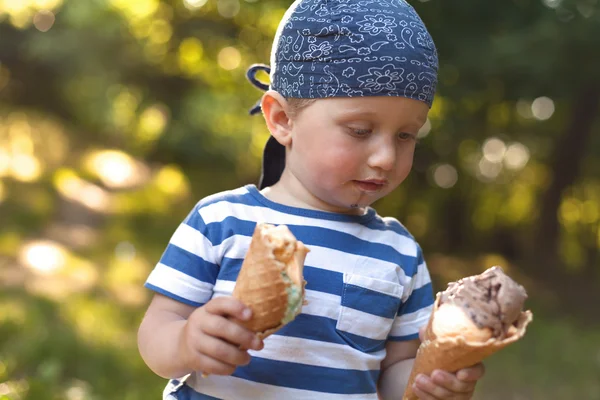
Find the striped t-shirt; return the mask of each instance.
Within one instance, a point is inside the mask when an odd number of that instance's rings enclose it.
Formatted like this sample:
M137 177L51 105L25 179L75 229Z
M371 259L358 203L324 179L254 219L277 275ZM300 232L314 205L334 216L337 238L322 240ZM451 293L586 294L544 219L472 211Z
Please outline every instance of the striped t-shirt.
M194 373L186 382L197 392L192 399L377 399L376 389L381 363L385 356L385 341L403 341L417 338L419 328L427 323L432 308L433 298L430 277L419 246L405 228L396 219L380 217L372 207L359 216L304 209L278 204L264 197L255 186L249 185L238 189L213 195L200 201L174 233L161 259L147 280L146 287L189 305L201 306L213 297L230 295L257 222L287 225L293 234L310 249L305 261L306 299L308 303L296 319L267 339L263 350L250 352L252 359L249 365L237 368L232 376L210 376L203 378Z

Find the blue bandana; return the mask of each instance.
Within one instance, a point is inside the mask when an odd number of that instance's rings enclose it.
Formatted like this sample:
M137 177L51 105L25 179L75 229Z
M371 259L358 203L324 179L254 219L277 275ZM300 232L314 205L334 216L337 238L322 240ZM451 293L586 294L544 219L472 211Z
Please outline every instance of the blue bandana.
M287 98L319 98L375 96L398 96L423 101L431 108L437 82L438 59L434 43L424 24L414 9L405 0L296 0L286 12L277 30L271 54L271 68L264 65L254 65L248 70L247 77L256 86L264 90L271 88ZM259 82L255 76L260 69L270 73L270 86ZM261 111L259 102L250 112L254 114ZM283 160L278 154L277 169L281 169ZM270 145L276 148L276 144L268 143L265 149L265 159ZM272 166L263 165L263 179L267 168ZM275 173L275 183L280 177Z

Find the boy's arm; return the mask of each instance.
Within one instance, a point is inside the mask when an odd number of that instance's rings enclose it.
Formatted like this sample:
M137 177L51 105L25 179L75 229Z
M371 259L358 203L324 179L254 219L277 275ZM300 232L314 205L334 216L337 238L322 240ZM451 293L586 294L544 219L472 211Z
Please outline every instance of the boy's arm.
M156 293L138 330L138 345L141 356L151 370L161 377L168 378L179 378L193 371L200 371L213 374L231 374L237 366L248 364L250 357L245 349L260 350L263 342L257 338L255 334L238 324L235 320L248 320L251 316L251 311L240 302L232 297L225 297L214 298L201 307L193 307Z
M178 356L179 338L188 317L194 311L195 307L176 301L160 294L156 294L153 298L138 330L138 347L143 360L154 373L164 378L172 378L181 377L191 372L182 367L180 358Z
M381 365L381 373L378 385L378 391L379 399L384 400L396 400L401 399L406 388L420 341L419 339L404 341L388 341L386 348L387 354Z

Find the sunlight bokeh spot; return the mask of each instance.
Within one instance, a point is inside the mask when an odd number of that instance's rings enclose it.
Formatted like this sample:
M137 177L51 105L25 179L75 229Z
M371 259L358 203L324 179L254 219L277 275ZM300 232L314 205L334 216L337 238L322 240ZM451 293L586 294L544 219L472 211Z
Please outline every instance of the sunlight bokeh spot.
M581 220L584 223L589 224L593 224L598 222L600 218L600 204L596 201L590 200L586 200L584 203L583 201ZM0 197L1 200L1 194Z
M115 247L115 256L119 261L128 262L135 258L136 252L135 246L131 242L123 241L118 243Z
M218 57L218 62L220 67L226 70L231 70L235 69L240 65L241 61L241 55L239 51L234 47L225 47L219 52Z
M144 112L140 115L138 129L138 136L145 141L155 141L164 131L167 125L169 118L168 108L161 104L156 104L144 110Z
M43 241L32 242L22 247L20 256L21 262L40 274L51 274L64 267L66 260L66 251L60 244L50 241Z
M33 182L39 178L42 172L42 166L37 158L29 154L17 154L12 157L11 168L11 173L14 178L21 181L26 182Z
M87 161L89 166L100 178L106 186L118 188L131 186L132 182L136 180L134 172L134 161L130 156L123 152L115 150L106 150L92 153Z
M168 21L161 19L157 19L152 22L149 28L149 39L152 43L159 44L163 44L168 42L171 38L173 33L172 28Z
M10 173L11 161L11 157L7 150L6 150L1 147L0 148L0 177L6 176Z
M178 65L183 72L192 75L197 73L202 69L200 64L203 57L204 51L201 41L195 38L187 38L181 42L178 52Z
M582 213L582 206L580 201L574 198L570 198L563 201L560 206L559 213L560 218L563 223L567 224L572 224L577 222L581 219Z
M7 120L8 124L8 132L10 147L13 153L33 153L34 145L31 135L32 135L32 127L26 114L20 112L16 112L10 114Z
M29 389L29 383L24 379L16 380L0 383L0 399L5 400L20 400L24 398L23 396L26 394Z
M496 137L492 137L494 138L487 139L482 146L482 150L484 158L493 163L497 163L501 161L504 157L506 150L506 146L504 142L500 139Z
M65 394L66 400L86 400L90 398L90 388L88 383L83 381L76 380L66 389Z
M142 40L149 37L150 33L151 25L151 20L146 18L147 19L138 19L134 17L134 18L131 22L129 29L134 36L138 39Z
M517 184L511 191L510 197L502 205L499 212L507 223L517 224L531 218L533 214L532 211L535 203L535 199L532 189L527 185L521 184Z
M47 9L51 10L56 8L63 4L63 0L32 0L33 5L38 9Z
M33 18L33 23L36 28L37 29L42 32L46 32L51 29L55 22L55 15L51 11L43 10L36 13Z
M504 156L504 162L505 166L509 169L516 170L520 170L526 166L530 158L530 153L528 147L521 143L511 143L508 147Z
M458 174L456 168L449 164L444 164L434 167L433 178L435 183L440 187L446 189L453 187L457 183L458 179Z
M25 0L3 0L0 4L1 7L0 10L2 10L10 15L18 14L27 10L30 6L29 1Z
M88 171L98 176L104 185L111 188L123 189L142 185L148 181L150 177L150 170L146 165L136 160L128 154L118 150L98 150L90 153L84 157L84 164Z
M151 16L155 13L158 8L160 4L160 0L138 0L134 1L128 0L110 0L111 4L125 13L130 19L137 20L147 18Z
M9 13L10 22L15 28L20 29L25 29L30 25L32 16L32 11L26 7L25 9L13 12L14 13Z
M184 0L184 3L185 7L191 10L197 9L202 7L203 6L207 3L207 0Z
M111 201L110 195L104 190L98 186L90 183L80 178L73 172L69 170L58 170L54 178L54 182L57 189L61 195L72 201L80 204L95 211L106 212L110 211Z
M493 180L497 178L502 170L503 167L501 163L497 162L493 162L486 158L482 157L478 165L478 169L479 177L483 180Z
M217 7L219 14L225 18L232 18L236 16L239 12L241 7L239 0L217 0Z
M425 137L430 133L431 129L431 122L429 118L428 117L425 123L420 129L417 136L419 138L423 138Z
M158 188L165 193L176 196L182 195L188 193L188 186L187 179L179 168L175 166L164 166L157 174L155 178L155 182Z
M139 97L133 89L122 86L115 85L110 87L107 91L107 96L115 93L113 103L113 121L118 127L125 128L135 119L135 112L139 105L140 101Z
M546 120L552 117L555 111L555 106L553 100L547 97L543 96L544 97L539 97L534 100L531 105L531 110L534 117L539 120Z

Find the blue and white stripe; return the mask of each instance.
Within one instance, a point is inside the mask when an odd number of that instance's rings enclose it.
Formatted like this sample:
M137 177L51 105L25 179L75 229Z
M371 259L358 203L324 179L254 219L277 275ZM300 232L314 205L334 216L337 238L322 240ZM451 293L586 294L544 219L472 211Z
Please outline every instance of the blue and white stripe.
M386 340L409 340L417 337L419 328L427 323L432 307L433 298L430 277L419 246L401 224L394 219L379 217L372 208L364 216L352 216L284 206L268 200L253 185L211 196L201 201L175 232L161 259L147 280L146 287L190 305L200 306L214 297L231 295L255 226L259 222L287 225L295 236L310 248L305 264L306 296L308 303L296 319L265 341L265 349L252 353L252 362L247 366L238 368L232 377L211 376L201 379L193 375L187 382L198 392L218 399L239 398L239 393L245 393L245 398L278 399L377 399L376 388L380 364L385 356Z

